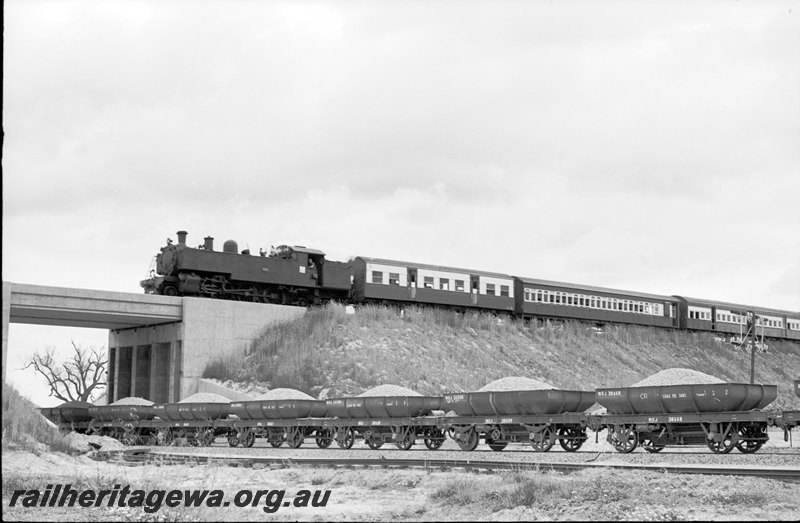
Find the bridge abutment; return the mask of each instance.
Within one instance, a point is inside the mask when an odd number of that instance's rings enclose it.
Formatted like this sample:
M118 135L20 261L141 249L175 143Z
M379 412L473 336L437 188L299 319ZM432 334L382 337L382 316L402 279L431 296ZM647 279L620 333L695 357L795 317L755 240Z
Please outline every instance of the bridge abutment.
M2 285L3 297L2 309L3 375L4 382L9 343L9 323L17 323L109 329L106 401L110 403L124 397L139 396L157 403L175 402L197 392L200 379L207 364L215 359L242 352L268 325L300 317L306 312L304 308L278 305L184 297L173 297L19 284L4 281Z
M109 391L114 391L108 402L115 401L127 395L145 398L157 403L176 402L197 392L199 381L207 364L215 359L242 353L257 336L272 323L293 319L304 314L305 309L278 305L203 299L183 297L183 321L168 324L111 330L109 337L109 353L122 354L115 366L115 372L109 374Z

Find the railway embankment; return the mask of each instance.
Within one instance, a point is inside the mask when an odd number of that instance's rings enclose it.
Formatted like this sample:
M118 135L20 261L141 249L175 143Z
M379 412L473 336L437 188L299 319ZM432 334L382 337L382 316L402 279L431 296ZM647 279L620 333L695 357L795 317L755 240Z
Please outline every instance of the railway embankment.
M525 376L546 382L558 388L591 390L598 387L629 386L663 369L681 367L710 374L728 382L749 382L750 354L711 333L697 333L638 326L593 325L576 322L527 323L517 319L478 313L459 314L451 311L414 308L403 310L371 305L351 310L337 303L309 310L304 317L267 328L243 353L213 362L206 369L204 377L219 380L239 389L253 389L259 386L296 388L317 397L357 394L371 387L389 383L407 387L425 395L475 390L494 380L505 376ZM755 382L778 385L778 398L770 407L776 409L800 409L800 400L792 391L792 380L800 378L800 343L767 339L768 351L755 353Z

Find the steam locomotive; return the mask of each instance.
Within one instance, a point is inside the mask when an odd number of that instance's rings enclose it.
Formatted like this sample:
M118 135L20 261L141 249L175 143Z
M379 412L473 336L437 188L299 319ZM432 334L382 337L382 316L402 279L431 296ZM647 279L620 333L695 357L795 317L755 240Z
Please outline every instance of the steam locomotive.
M187 231L179 231L177 245L170 238L156 256L149 278L140 282L146 293L176 296L193 296L301 306L308 306L334 300L351 303L377 303L403 305L431 305L462 310L481 310L514 314L520 317L570 319L600 323L618 323L715 332L725 336L735 337L754 329L763 337L800 341L800 312L788 311L679 296L660 295L544 280L492 272L359 256L345 262L327 260L324 252L302 246L282 245L254 255L247 249L240 252L236 241L226 240L221 251L214 250L213 237L208 237L196 248L186 245Z

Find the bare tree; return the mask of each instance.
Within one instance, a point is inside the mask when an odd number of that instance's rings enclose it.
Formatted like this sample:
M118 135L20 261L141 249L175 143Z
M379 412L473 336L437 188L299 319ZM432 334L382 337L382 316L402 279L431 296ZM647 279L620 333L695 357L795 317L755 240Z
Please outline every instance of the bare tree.
M53 348L47 348L44 354L34 353L23 369L32 368L46 379L50 388L50 396L54 396L63 401L92 401L94 393L102 391L105 387L105 376L107 361L105 348L84 348L76 344L73 339L72 344L74 352L68 360L62 363L56 361Z

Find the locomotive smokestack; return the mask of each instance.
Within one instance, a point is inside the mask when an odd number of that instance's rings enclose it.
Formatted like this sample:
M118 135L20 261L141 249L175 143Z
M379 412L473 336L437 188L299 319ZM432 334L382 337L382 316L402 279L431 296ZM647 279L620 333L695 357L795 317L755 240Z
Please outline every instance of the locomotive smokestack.
M188 233L185 231L178 231L177 233L179 245L184 246L186 245L186 238Z
M214 238L209 236L210 237L205 237L204 249L207 250L213 251L213 242Z

